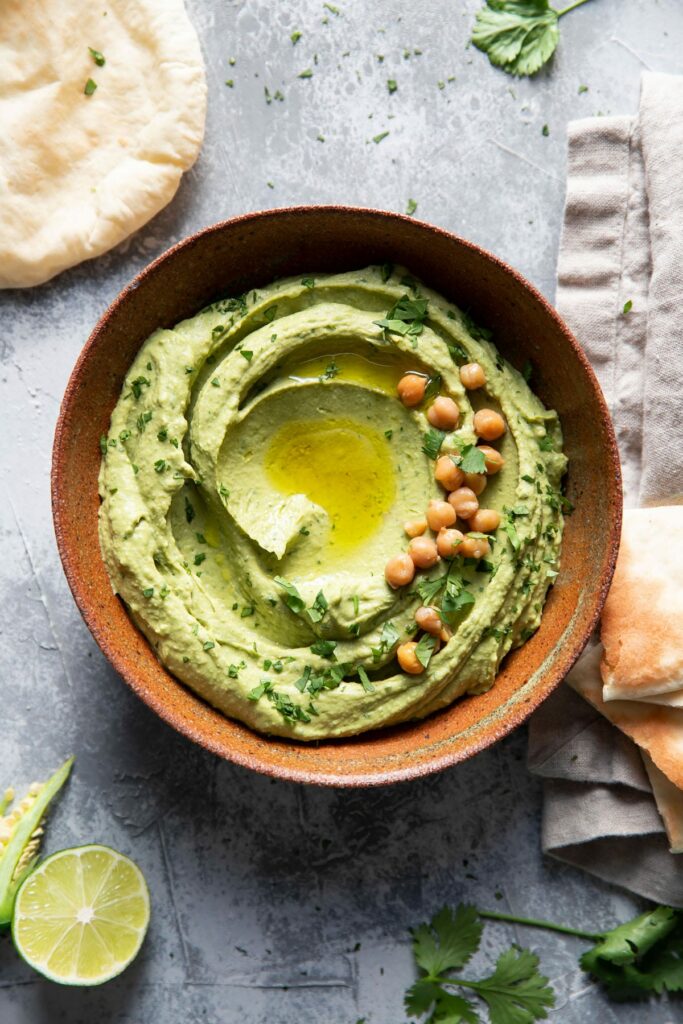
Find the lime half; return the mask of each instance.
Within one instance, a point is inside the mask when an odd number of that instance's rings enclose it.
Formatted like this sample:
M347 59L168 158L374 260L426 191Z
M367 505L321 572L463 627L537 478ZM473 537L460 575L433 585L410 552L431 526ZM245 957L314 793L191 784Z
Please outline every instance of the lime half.
M150 913L149 893L142 873L132 861L108 847L96 844L62 850L45 859L24 882L18 892L13 912L12 931L14 943L19 953L32 967L52 981L67 985L93 986L106 982L123 971L137 955L147 930Z

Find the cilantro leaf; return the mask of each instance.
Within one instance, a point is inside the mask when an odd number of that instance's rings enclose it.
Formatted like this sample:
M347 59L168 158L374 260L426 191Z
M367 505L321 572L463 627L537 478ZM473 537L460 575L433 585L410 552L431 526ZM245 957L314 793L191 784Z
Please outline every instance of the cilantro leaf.
M476 907L460 904L454 912L448 907L442 908L428 924L424 924L412 930L413 950L416 962L431 978L436 977L445 971L458 970L464 966L479 948L483 926L479 919Z
M276 576L273 581L285 591L283 598L286 605L294 612L298 614L302 612L305 607L305 603L295 586L280 576Z
M328 609L329 605L321 589L318 593L312 606L307 611L307 613L312 622L316 623L322 620Z
M415 649L415 656L425 670L427 669L435 651L436 643L436 638L429 634L424 634L418 643Z
M422 451L430 458L435 460L438 456L447 433L436 428L430 428L424 435L423 440Z
M521 540L517 531L512 517L508 517L502 524L503 529L507 534L514 552L518 552L521 547Z
M452 567L448 573L445 591L441 603L441 615L449 624L462 610L475 602L474 595L466 589L464 580Z
M447 572L433 579L422 577L416 585L416 589L424 604L427 605L431 604L436 597L446 584L448 576Z
M365 692L370 693L374 692L375 688L370 679L365 669L361 666L358 666L358 672L359 678Z
M388 312L385 318L373 322L386 332L393 333L403 336L419 336L423 331L428 309L428 300L420 298L411 299L408 294L404 294Z
M336 642L334 641L321 639L310 645L311 652L325 658L333 659L336 646Z
M545 1009L554 1005L554 995L547 978L537 972L539 958L529 950L511 948L501 954L497 961L494 973L488 978L471 985L488 1006L491 1024L531 1024L534 1020L547 1018Z
M471 39L472 43L489 57L490 63L517 77L534 75L552 56L559 41L558 21L560 14L550 7L548 0L486 0L486 6L477 13Z
M424 401L428 400L437 396L441 387L442 379L441 374L437 374L429 378L424 394Z
M483 474L486 470L486 466L484 453L480 449L475 446L470 444L465 446L462 451L462 457L460 463L461 470L465 473L470 473Z

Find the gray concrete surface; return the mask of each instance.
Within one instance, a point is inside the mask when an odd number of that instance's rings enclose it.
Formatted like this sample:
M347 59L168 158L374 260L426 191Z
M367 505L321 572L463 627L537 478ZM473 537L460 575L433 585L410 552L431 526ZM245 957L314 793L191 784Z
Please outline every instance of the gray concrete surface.
M351 202L403 211L410 197L418 202L417 216L462 233L505 257L551 297L563 199L566 121L575 117L635 111L642 68L680 72L683 10L680 0L597 0L563 20L561 45L552 69L531 81L512 81L466 44L477 0L339 0L339 16L315 0L189 0L204 49L209 81L209 114L204 151L171 206L121 248L36 290L0 294L0 452L1 610L0 675L3 699L0 782L26 783L49 772L70 751L77 753L76 773L50 825L48 850L89 841L105 842L136 858L150 882L154 917L144 950L131 970L101 990L64 990L39 980L16 956L6 935L0 938L0 1024L213 1024L402 1023L402 993L412 976L407 930L445 902L467 901L550 917L583 927L609 926L636 910L639 903L587 876L542 859L539 848L541 785L526 772L523 730L461 767L421 782L370 792L321 791L269 781L206 755L163 725L125 688L100 654L78 616L62 575L52 534L48 486L52 435L62 390L81 346L95 321L126 281L167 246L204 224L249 210L301 202ZM481 962L514 938L537 949L559 995L554 1021L641 1024L682 1020L681 1006L611 1006L576 968L580 941L489 925ZM389 97L386 79L395 77L399 91ZM264 89L285 94L268 105ZM391 132L380 144L368 140L384 130ZM288 37L295 28L303 33L296 47ZM310 66L312 79L296 78Z

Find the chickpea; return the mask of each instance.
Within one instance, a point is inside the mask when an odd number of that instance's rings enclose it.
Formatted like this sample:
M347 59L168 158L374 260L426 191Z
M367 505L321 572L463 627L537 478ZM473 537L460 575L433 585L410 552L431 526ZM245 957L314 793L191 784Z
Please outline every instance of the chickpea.
M473 473L465 473L464 485L470 488L478 497L483 491L487 484L487 479L485 474Z
M475 413L473 422L475 433L480 437L488 441L492 441L501 437L506 432L506 425L505 421L501 415L495 411L490 409L481 409Z
M484 455L485 459L486 471L487 475L494 475L499 472L505 463L503 456L495 449L489 446L482 445L478 448Z
M471 390L477 389L483 387L486 383L486 378L485 373L480 364L475 362L463 365L460 369L460 378L463 385L466 389Z
M415 572L415 564L409 554L401 553L391 558L386 564L385 569L385 577L386 581L393 590L412 582Z
M481 559L490 553L491 548L488 540L480 538L465 536L460 548L459 552L463 557Z
M479 505L477 497L473 490L467 487L461 487L449 494L448 501L452 506L459 517L466 520L469 519L478 511Z
M441 430L448 431L454 430L457 426L460 418L460 412L458 407L454 401L449 397L445 396L439 396L434 400L427 413L427 417L431 425Z
M415 620L418 626L423 630L435 636L439 635L443 629L443 625L438 610L432 606L422 606L415 611Z
M501 518L500 514L496 510L480 508L469 521L469 525L474 532L490 533L496 530L500 524Z
M417 519L404 522L404 531L409 538L413 538L424 534L427 528L427 519L424 517Z
M397 652L397 656L400 667L405 672L412 674L420 674L424 671L424 667L418 659L415 653L418 644L412 640L399 645Z
M446 501L442 500L430 500L427 512L427 519L429 526L432 531L437 532L442 528L451 526L455 523L456 517L456 513L452 506Z
M405 373L398 382L397 389L399 398L405 407L414 407L418 405L423 401L427 382L427 378L416 373Z
M408 549L408 555L412 560L416 568L426 569L435 565L439 560L438 550L435 541L430 538L424 537L418 537L411 540Z
M464 537L463 533L457 529L441 529L437 537L437 549L440 555L449 560L459 554L460 545Z
M449 456L445 455L437 459L435 467L435 479L448 491L454 490L461 486L464 480L464 474L461 469L457 466Z

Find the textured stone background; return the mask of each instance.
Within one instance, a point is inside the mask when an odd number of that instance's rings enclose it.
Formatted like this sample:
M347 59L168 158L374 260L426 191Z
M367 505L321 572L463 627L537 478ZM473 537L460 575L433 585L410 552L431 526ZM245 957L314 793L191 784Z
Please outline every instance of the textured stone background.
M407 930L444 903L464 899L586 926L610 926L636 909L633 900L586 876L540 858L540 785L525 771L523 730L466 765L427 780L373 792L323 791L269 781L204 754L161 723L125 689L96 648L73 605L61 571L52 534L48 489L51 440L60 397L74 361L93 324L126 281L170 244L203 225L244 211L301 202L344 202L404 210L409 197L418 201L417 216L461 233L508 259L551 297L563 201L566 122L575 117L635 111L642 67L679 72L683 23L681 0L597 0L563 20L559 53L550 72L520 83L495 70L466 44L477 0L342 0L336 17L317 0L189 0L204 49L209 81L209 114L204 151L170 207L122 247L37 289L0 295L0 443L2 565L0 666L3 700L0 782L26 783L49 772L72 750L78 756L74 776L50 826L48 849L99 840L135 857L149 879L154 907L150 935L135 966L102 990L65 990L43 982L19 961L5 935L0 940L0 1023L5 1024L198 1024L204 1022L354 1024L401 1024L401 996L412 975ZM559 996L555 1021L642 1024L680 1020L680 1007L611 1007L576 967L579 941L489 925L481 961L514 939L538 949ZM285 96L267 105L264 88ZM399 91L389 97L386 79L395 77ZM288 37L295 28L304 33L295 48ZM386 129L391 133L379 145L368 140ZM307 81L296 75L310 66L315 74Z

